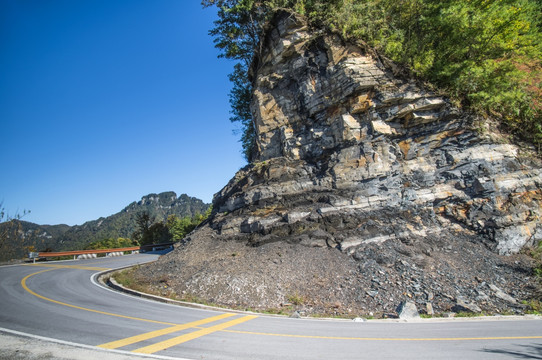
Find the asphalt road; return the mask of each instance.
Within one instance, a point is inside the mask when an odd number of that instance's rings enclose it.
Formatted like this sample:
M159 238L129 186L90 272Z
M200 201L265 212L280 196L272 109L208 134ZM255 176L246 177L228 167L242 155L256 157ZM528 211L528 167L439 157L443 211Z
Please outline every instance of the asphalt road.
M406 323L378 321L363 322L281 318L188 308L154 302L122 294L99 286L92 279L93 275L101 271L154 260L156 255L139 254L120 257L0 267L0 328L95 347L184 359L465 359L542 359L542 319L425 321Z

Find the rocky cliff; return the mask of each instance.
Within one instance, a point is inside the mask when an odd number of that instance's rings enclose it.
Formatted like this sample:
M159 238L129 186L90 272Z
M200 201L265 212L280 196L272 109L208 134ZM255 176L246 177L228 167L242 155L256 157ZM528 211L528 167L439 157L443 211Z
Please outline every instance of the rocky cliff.
M542 196L541 166L533 155L501 139L491 127L490 119L480 119L456 107L445 97L412 80L397 75L397 68L361 45L345 43L338 35L311 30L300 16L280 12L268 26L262 45L262 56L255 61L252 69L254 89L252 110L257 136L257 161L239 172L213 199L214 215L205 227L198 230L174 253L148 268L147 277L166 271L177 294L193 294L221 304L268 308L300 303L306 312L386 312L394 308L399 300L411 298L429 311L444 311L463 306L479 310L498 311L509 308L522 311L515 298L528 298L532 292L528 259L520 255L507 256L542 240L541 208Z

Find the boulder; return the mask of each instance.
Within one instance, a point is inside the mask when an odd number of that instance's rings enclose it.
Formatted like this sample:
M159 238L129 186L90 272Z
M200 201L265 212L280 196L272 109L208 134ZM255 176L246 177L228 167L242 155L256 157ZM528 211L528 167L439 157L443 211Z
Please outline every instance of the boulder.
M420 319L420 315L419 314L416 306L414 302L408 301L404 301L398 306L397 311L397 313L399 318L405 320L411 320Z
M512 304L516 304L517 302L514 298L509 295L495 285L494 284L490 284L489 286L490 288L494 293L496 297L503 300L508 302Z
M452 309L452 311L456 312L463 312L480 313L483 311L482 310L478 305L473 302L468 301L465 297L459 296L456 299L456 303Z

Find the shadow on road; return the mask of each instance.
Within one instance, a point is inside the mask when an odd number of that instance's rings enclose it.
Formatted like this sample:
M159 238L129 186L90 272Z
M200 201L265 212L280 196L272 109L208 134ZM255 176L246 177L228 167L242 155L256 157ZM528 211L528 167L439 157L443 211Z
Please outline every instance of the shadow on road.
M482 350L483 352L490 353L506 355L514 358L521 359L542 359L542 344L538 345L514 345L520 349L515 350L510 348L506 349L486 349Z

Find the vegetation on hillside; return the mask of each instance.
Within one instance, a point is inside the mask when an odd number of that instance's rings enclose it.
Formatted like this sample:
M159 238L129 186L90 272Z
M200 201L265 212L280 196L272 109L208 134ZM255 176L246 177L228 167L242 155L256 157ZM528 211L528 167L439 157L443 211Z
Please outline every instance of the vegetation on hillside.
M137 230L133 233L132 237L134 241L142 245L155 244L180 241L200 224L210 216L212 209L210 206L204 214L195 214L193 217L185 216L181 218L174 214L170 215L165 221L156 221L156 218L152 216L147 212L142 212L137 215Z
M136 218L137 224L137 230L133 233L132 237L142 245L166 243L171 241L171 236L167 227L165 223L160 221L156 221L155 217L151 216L148 212L143 212L138 214Z
M89 246L98 246L95 248L112 248L119 247L114 244L123 239L131 238L133 233L138 229L137 218L138 214L146 212L154 219L149 226L159 223L152 228L154 238L158 241L157 234L161 232L163 238L170 242L169 228L164 225L168 216L174 215L181 218L187 217L191 219L199 216L207 211L210 205L199 199L183 194L178 197L174 192L166 192L158 194L150 194L142 198L141 201L132 203L119 212L110 216L87 222L81 225L70 226L66 225L40 225L20 220L24 213L19 216L9 216L4 212L0 210L0 261L27 257L30 248L34 251L61 251L85 249Z
M212 209L211 205L204 214L196 214L195 216L191 217L186 216L181 218L175 215L170 215L166 221L166 225L169 231L172 241L177 242L184 238L211 215Z
M105 239L130 238L138 226L137 222L138 214L145 212L157 221L162 222L166 220L168 216L172 215L193 217L197 214L205 212L209 206L199 199L182 194L178 197L174 192L166 192L158 194L150 194L143 197L141 201L132 203L119 212L110 216L91 221L84 224L71 227L64 235L61 244L65 244L77 248L81 248L87 245L88 243ZM156 225L154 230L156 234L159 230Z
M16 214L13 216L9 215L3 206L3 202L0 202L0 261L8 260L22 256L29 251L33 251L34 247L32 242L35 234L34 230L23 231L23 227L20 219L30 211L25 211L21 214Z
M108 249L123 248L130 247L139 246L139 243L135 240L130 239L126 238L122 238L110 238L92 242L83 249L87 250Z
M540 151L542 143L542 4L536 0L286 0L202 0L203 6L217 6L219 17L210 33L215 39L215 44L222 52L220 56L238 61L230 78L233 84L230 94L232 121L241 123L243 130L242 143L245 156L250 163L254 157L255 134L249 107L252 87L248 71L253 60L260 56L260 37L265 24L278 9L286 9L306 16L311 25L340 33L346 39L365 42L377 52L403 65L413 75L430 82L446 92L461 105L477 112L482 116L498 118L502 126L521 138L535 144Z

